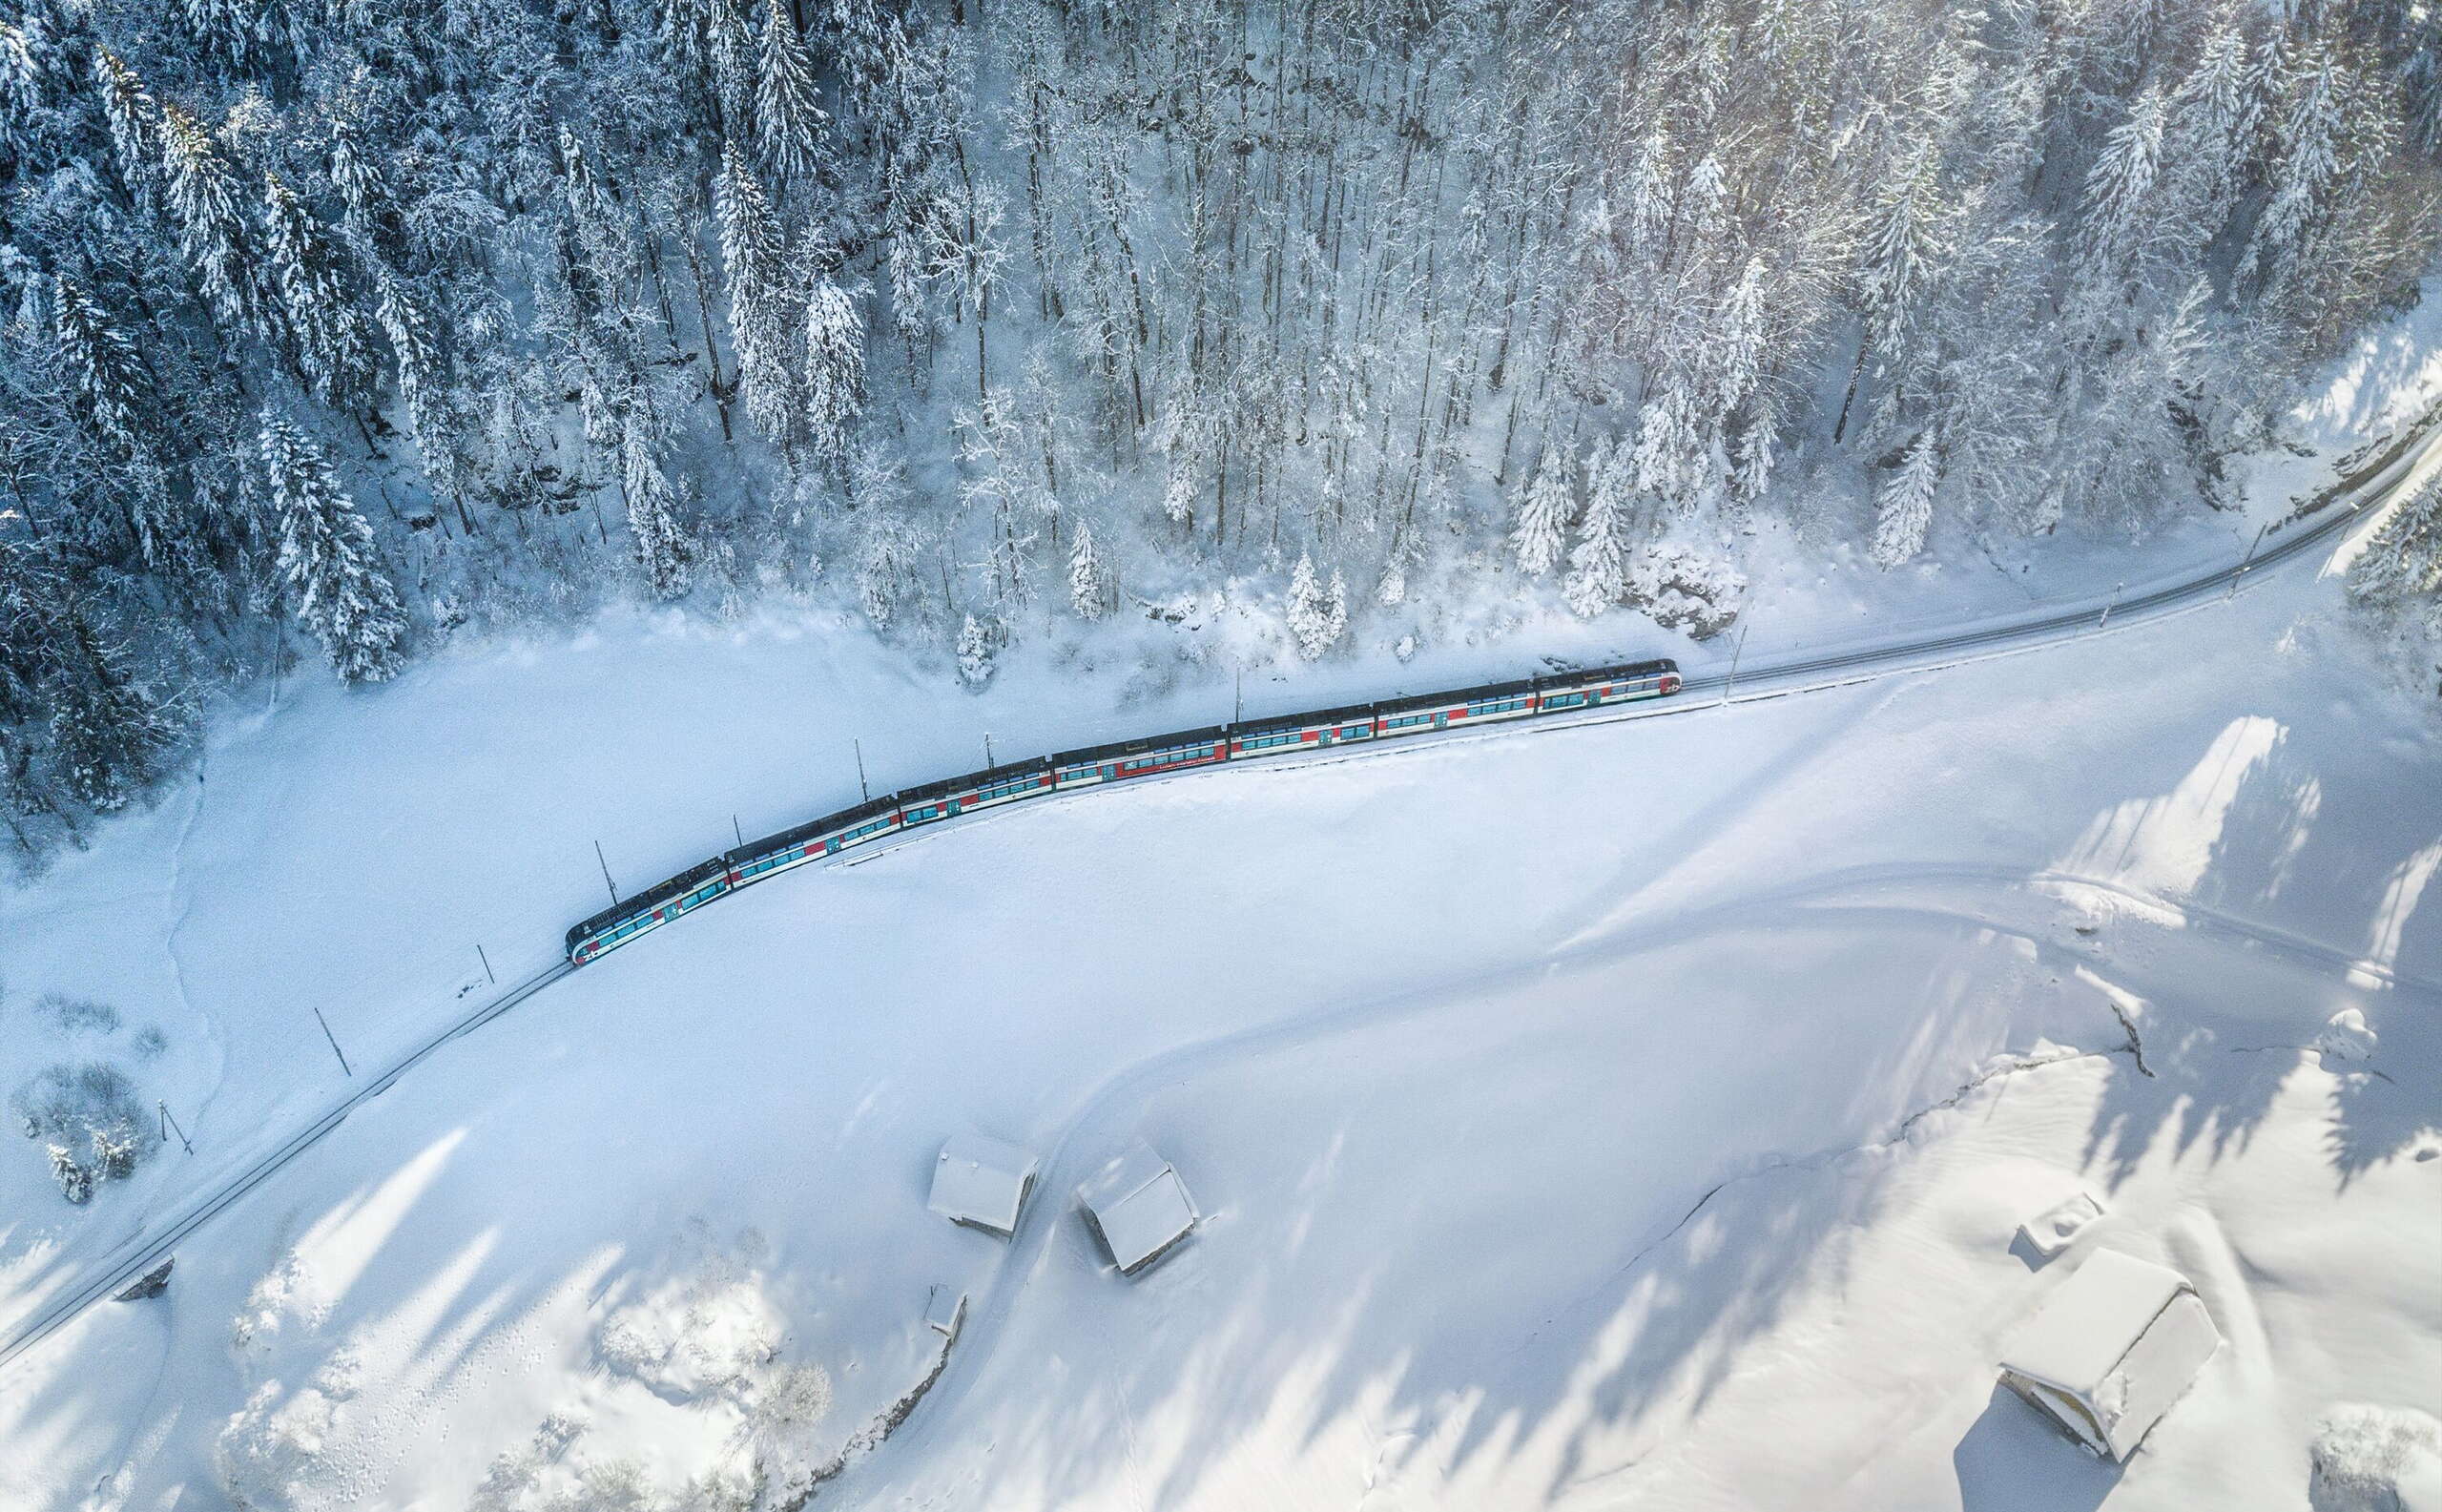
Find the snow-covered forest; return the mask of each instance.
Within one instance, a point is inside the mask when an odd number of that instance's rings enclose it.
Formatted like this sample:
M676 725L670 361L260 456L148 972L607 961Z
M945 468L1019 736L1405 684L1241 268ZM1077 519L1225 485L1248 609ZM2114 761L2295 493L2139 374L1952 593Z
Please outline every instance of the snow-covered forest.
M1769 510L1852 535L1896 567L1944 531L2043 533L2065 521L2126 530L2220 503L2223 458L2262 445L2295 380L2354 330L2411 298L2441 230L2442 22L2408 0L2196 4L2176 0L1588 0L1583 4L925 0L18 0L0 38L0 814L27 850L138 794L177 751L209 689L271 670L294 636L346 680L378 680L448 632L655 598L722 614L768 593L826 595L977 678L1012 639L1234 581L1281 601L1298 652L1325 656L1373 609L1418 592L1549 593L1588 617L1628 603L1717 628L1742 523ZM2432 503L2403 522L2367 596L2431 621L2442 548Z

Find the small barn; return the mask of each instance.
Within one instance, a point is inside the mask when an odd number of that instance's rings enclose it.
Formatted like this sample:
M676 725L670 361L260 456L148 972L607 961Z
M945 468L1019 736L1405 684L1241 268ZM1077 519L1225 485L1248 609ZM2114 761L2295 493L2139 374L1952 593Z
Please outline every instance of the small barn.
M2124 1461L2184 1392L2220 1345L2218 1331L2187 1278L2167 1268L2115 1252L2099 1250L2053 1292L2010 1339L2000 1365L2005 1383L2054 1419L2088 1450L2113 1461Z
M927 1208L955 1221L1005 1238L1012 1234L1038 1169L1038 1160L1030 1151L1000 1141L974 1135L960 1135L947 1140L938 1155Z
M1134 1275L1169 1253L1190 1233L1200 1215L1171 1164L1140 1140L1116 1156L1077 1189L1086 1220L1124 1274Z

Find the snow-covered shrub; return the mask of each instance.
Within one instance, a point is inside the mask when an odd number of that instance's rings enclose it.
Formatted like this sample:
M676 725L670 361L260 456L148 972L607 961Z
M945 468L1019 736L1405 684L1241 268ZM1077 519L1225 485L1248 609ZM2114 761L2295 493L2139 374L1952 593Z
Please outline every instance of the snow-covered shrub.
M53 992L45 995L37 1005L37 1011L60 1030L72 1034L88 1032L104 1035L115 1032L120 1025L120 1016L114 1008L107 1004Z
M277 1379L262 1382L222 1430L215 1448L215 1468L229 1503L239 1512L283 1512L336 1503L323 1493L331 1491L332 1467L326 1452L332 1437L337 1401L312 1385L290 1395Z
M610 1372L631 1377L670 1401L692 1401L745 1388L754 1370L774 1357L782 1323L752 1279L720 1262L699 1274L663 1281L610 1314L595 1336L595 1356Z
M1720 633L1737 619L1748 585L1744 576L1725 561L1701 555L1682 544L1667 543L1646 549L1629 575L1626 600L1665 629L1687 627L1690 638L1701 641Z
M2442 1421L2416 1409L2345 1402L2328 1410L2310 1447L2311 1472L2308 1500L2314 1512L2411 1512L2411 1508L2434 1504L2427 1499L2442 1491Z
M956 653L959 675L970 689L979 691L988 683L997 669L997 657L1004 644L1004 638L996 622L969 613L965 617L957 644Z
M828 1417L834 1401L830 1377L817 1365L773 1367L761 1375L749 1393L737 1444L755 1476L785 1495L811 1485L816 1474L827 1462L813 1436L813 1430Z
M112 1063L94 1061L52 1066L15 1090L10 1103L28 1139L43 1142L52 1173L70 1203L86 1203L97 1182L123 1178L131 1172L155 1141L134 1083Z

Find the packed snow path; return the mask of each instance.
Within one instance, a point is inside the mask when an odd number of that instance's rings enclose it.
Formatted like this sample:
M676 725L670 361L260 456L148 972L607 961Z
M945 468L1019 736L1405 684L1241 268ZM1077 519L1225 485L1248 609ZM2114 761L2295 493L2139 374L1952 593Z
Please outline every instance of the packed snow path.
M2249 580L2327 542L2424 475L2436 452L2433 424L2438 408L2367 453L2370 458L2264 532L2266 544L2239 562L2070 607L1988 620L1939 632L1823 655L1760 660L1750 668L1687 677L1679 697L1617 709L1412 738L1263 763L1273 768L1331 763L1423 744L1484 739L1531 731L1546 732L1687 713L1721 702L1749 702L2020 652L2120 624L2126 628L2236 594ZM81 1275L54 1287L0 1336L0 1368L172 1254L177 1245L340 1126L353 1110L385 1090L429 1054L565 977L573 968L561 962L532 976L431 1036L365 1079L282 1142L120 1245ZM923 837L913 835L866 853L849 853L826 864L858 864ZM998 810L959 821L962 825L995 818ZM1201 776L1192 770L1161 780Z

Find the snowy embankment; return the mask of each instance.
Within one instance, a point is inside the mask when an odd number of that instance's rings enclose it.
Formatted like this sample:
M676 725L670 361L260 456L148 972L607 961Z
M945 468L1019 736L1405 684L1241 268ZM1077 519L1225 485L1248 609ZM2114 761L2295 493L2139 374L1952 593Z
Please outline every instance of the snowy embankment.
M817 1494L839 1505L1410 1505L2296 1506L2314 1444L2390 1443L2343 1404L2441 1413L2442 981L2442 754L2347 626L2329 578L2301 566L2224 605L2028 655L1726 711L1213 773L1001 814L747 893L569 980L440 1053L186 1246L164 1299L95 1310L0 1376L0 1504L540 1507L578 1485L664 1499L763 1459L779 1483L822 1464L931 1367L927 1290L947 1282L974 1298L949 1370L914 1419ZM749 833L834 806L853 790L859 736L876 791L1003 755L1224 716L1231 690L1207 669L1164 686L1023 662L972 702L820 634L628 625L568 646L445 656L373 698L305 690L274 717L225 725L197 783L0 904L0 1040L11 1088L49 1066L113 1067L139 1111L165 1101L187 1133L70 1210L31 1146L0 1167L0 1264L10 1314L346 1085L314 1011L361 1069L465 1010L484 974L530 971L601 895L592 840L631 886ZM2168 1260L2193 1277L2227 1343L2123 1476L2084 1460L1993 1386L1998 1340L2081 1252L2037 1271L2010 1251L2015 1224L2082 1186L2109 1210L2080 1240ZM1135 1284L1108 1274L1067 1204L1075 1181L1136 1136L1173 1159L1209 1219L1187 1247ZM1034 1205L1006 1246L924 1212L924 1180L943 1135L1012 1139L1045 1157ZM1514 665L1516 639L1248 688L1250 713Z

